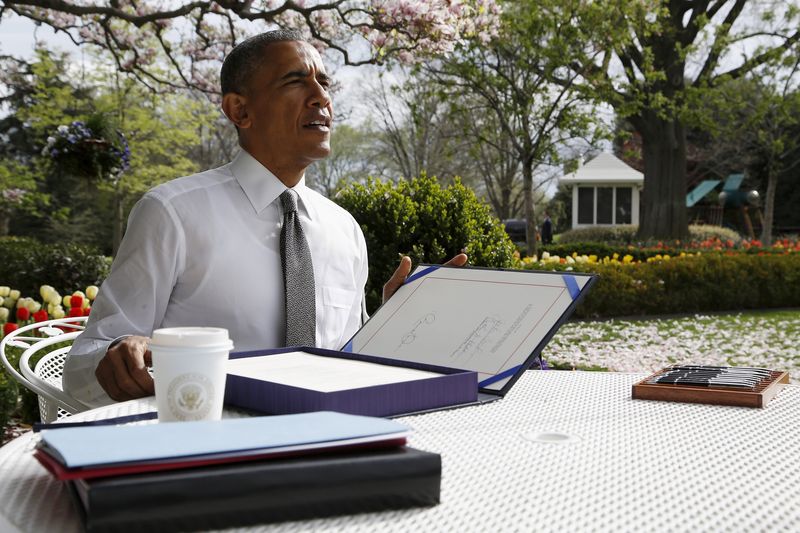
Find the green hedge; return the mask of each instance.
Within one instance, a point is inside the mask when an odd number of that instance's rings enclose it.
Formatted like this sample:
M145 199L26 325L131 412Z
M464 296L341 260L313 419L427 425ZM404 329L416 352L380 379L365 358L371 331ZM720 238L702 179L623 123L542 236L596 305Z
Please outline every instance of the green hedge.
M599 278L595 286L576 310L575 316L579 318L599 318L641 315L653 315L793 307L800 305L800 254L766 255L705 253L698 256L626 265L578 263L568 266L576 271L597 273ZM554 269L565 270L568 265L557 265ZM533 264L528 268L540 268Z
M575 243L585 243L589 242L615 244L636 244L640 242L636 235L639 226L631 225L579 228L569 230L559 234L557 240L558 244ZM733 230L719 226L705 225L689 225L690 240L700 242L715 238L725 241L732 240L736 245L742 240L741 236Z
M369 279L367 285L367 304L370 312L380 306L382 287L397 267L401 255L409 255L414 263L441 263L465 250L472 265L495 267L510 267L515 265L514 246L506 234L503 225L491 212L488 206L477 199L473 191L457 181L444 188L434 178L424 176L408 181L403 180L396 184L371 179L365 184L351 183L334 197L336 202L351 213L361 226L367 243L369 258Z
M21 291L22 296L38 298L40 286L44 284L51 285L62 294L70 294L77 290L83 290L90 285L99 285L107 276L110 269L111 259L99 253L95 248L84 245L66 243L46 244L28 238L4 237L0 240L0 285L8 286Z

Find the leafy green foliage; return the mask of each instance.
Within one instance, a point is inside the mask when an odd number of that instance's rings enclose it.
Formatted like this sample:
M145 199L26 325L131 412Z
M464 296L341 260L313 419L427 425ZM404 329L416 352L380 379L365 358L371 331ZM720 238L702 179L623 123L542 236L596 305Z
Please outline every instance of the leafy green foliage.
M94 247L73 243L46 244L29 238L0 237L0 283L21 291L22 296L38 296L40 285L46 283L54 287L62 294L71 294L76 290L83 290L90 285L99 285L108 275L110 268L110 258L103 256Z
M407 181L401 181L397 184L370 179L366 184L353 183L341 190L335 197L336 202L351 213L360 224L368 246L370 272L367 287L367 304L371 312L380 305L383 285L395 270L402 255L409 255L414 263L442 263L463 251L468 254L472 265L492 267L510 267L515 265L514 248L498 219L492 215L489 208L475 197L474 193L456 180L452 185L442 188L434 177L423 176Z
M39 49L34 62L10 67L0 78L10 95L4 99L11 113L0 124L0 133L14 132L13 147L0 147L0 185L28 190L24 223L18 223L12 215L6 231L0 223L0 236L6 232L38 238L43 241L76 241L96 245L110 254L119 243L129 209L144 191L162 182L206 168L218 162L207 157L203 138L214 135L214 123L220 114L208 101L177 94L154 95L121 74L100 69L81 78L80 82L68 74L74 67L67 58ZM91 138L75 144L69 144L69 136L80 137L78 130L70 131L75 122L83 122L92 133ZM131 167L104 180L88 180L102 171L123 170L129 161ZM21 176L12 182L3 176ZM21 209L16 208L16 217L22 216Z

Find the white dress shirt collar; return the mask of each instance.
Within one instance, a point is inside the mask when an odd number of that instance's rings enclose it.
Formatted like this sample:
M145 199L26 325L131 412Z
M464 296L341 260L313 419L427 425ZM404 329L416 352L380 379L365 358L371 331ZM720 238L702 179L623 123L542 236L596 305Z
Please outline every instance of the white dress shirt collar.
M231 171L249 200L256 213L260 213L277 199L287 188L276 176L245 150L241 149L230 165ZM305 177L303 176L296 186L292 188L298 194L300 207L310 219L314 219L316 215L314 205L309 196L312 192L305 184Z

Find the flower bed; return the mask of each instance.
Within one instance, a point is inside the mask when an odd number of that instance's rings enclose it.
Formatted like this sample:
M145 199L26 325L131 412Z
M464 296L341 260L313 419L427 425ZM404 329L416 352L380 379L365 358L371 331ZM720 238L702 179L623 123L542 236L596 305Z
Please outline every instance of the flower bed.
M559 257L546 254L540 259L526 258L522 260L523 268L535 270L555 270L593 272L599 275L598 282L576 311L575 316L584 318L629 316L793 307L800 306L800 253L776 253L770 254L681 252L677 257L666 254L657 254L643 261L634 259L630 254L622 256L616 253L602 258L592 255Z
M720 252L730 255L740 253L744 253L760 255L800 253L800 239L783 239L776 241L771 247L764 247L760 241L743 241L723 240L715 237L699 241L683 242L679 241L665 242L658 242L651 246L638 246L630 244L612 244L601 242L584 242L546 245L541 249L550 256L568 257L583 256L611 257L615 254L621 257L630 255L633 261L641 261L661 255L678 256L682 253L711 252Z

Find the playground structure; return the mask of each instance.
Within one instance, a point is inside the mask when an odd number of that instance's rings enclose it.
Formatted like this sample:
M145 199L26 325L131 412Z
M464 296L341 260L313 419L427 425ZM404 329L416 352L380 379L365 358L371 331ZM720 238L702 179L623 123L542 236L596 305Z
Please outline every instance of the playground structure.
M731 174L726 179L718 195L716 204L705 200L717 187L722 182L718 180L704 180L688 193L686 199L686 205L689 211L690 224L707 224L728 227L737 231L751 240L756 238L756 229L759 234L764 223L760 205L760 194L755 190L746 191L741 189L741 185L744 179L744 174ZM751 214L755 215L755 226Z

